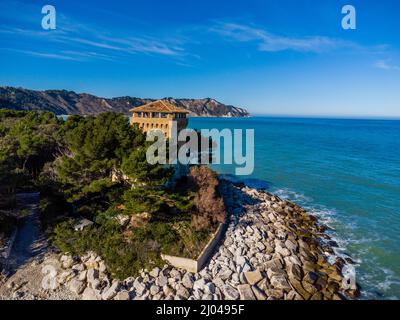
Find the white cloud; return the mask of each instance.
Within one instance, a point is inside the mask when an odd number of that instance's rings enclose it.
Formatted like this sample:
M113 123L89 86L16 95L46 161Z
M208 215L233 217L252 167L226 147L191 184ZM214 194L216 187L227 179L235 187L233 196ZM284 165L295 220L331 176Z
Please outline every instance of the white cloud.
M153 37L146 35L133 37L128 35L122 35L115 31L111 33L89 25L85 25L62 16L57 26L57 30L49 31L25 28L7 28L0 29L0 34L7 36L33 38L43 42L54 46L58 43L64 43L62 49L66 48L71 51L88 50L96 51L96 53L86 57L96 58L104 58L103 55L116 58L122 55L145 54L175 57L179 58L185 55L184 49L176 44L175 39L166 39ZM49 54L48 58L61 58L56 54ZM20 50L21 53L24 52L31 55L33 51L27 50Z
M82 52L76 51L66 50L55 52L45 52L29 50L18 49L10 48L2 48L3 50L12 51L17 53L24 54L41 58L54 59L60 60L79 61L85 61L94 58L111 61L114 59L106 55L94 52Z
M256 27L241 24L231 23L217 23L214 27L210 29L211 31L240 42L253 42L257 43L259 51L275 52L289 50L301 52L320 52L332 50L345 47L359 47L354 43L338 39L335 39L323 36L295 37L290 37L278 35Z
M385 70L393 70L400 71L400 66L392 64L390 61L391 60L379 60L373 65L377 68Z
M75 56L72 54L64 53L62 52L58 53L42 52L27 50L22 50L10 48L3 48L6 50L28 55L44 58L54 59L63 60L78 61L82 61L82 58Z

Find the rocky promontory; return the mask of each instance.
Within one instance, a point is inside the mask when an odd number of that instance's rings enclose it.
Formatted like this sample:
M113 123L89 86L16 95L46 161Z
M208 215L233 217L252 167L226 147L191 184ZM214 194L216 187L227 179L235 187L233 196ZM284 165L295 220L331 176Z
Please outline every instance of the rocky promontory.
M229 213L228 224L225 236L205 268L196 274L175 268L167 264L162 268L141 271L140 275L122 280L111 279L103 259L91 251L81 257L73 257L67 254L58 254L56 259L44 259L40 265L54 271L54 281L50 281L48 287L39 289L42 293L36 298L45 298L43 292L47 292L49 298L57 298L54 292L69 292L69 299L108 300L112 299L127 300L183 300L314 300L339 300L357 297L358 288L342 275L342 270L352 259L335 258L329 237L324 233L326 227L318 223L317 219L295 204L281 199L267 192L225 182L222 190ZM15 284L6 286L10 290L1 292L2 296L25 298L24 287Z

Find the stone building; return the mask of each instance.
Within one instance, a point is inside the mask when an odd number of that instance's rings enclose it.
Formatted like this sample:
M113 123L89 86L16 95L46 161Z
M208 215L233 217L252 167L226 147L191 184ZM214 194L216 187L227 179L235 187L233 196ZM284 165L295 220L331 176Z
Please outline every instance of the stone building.
M151 102L142 106L136 107L130 110L133 114L129 121L132 125L136 124L145 132L153 130L161 130L167 138L171 138L171 130L173 121L176 122L178 132L186 127L188 123L187 115L190 113L186 109L180 108L165 100L156 100L158 101Z

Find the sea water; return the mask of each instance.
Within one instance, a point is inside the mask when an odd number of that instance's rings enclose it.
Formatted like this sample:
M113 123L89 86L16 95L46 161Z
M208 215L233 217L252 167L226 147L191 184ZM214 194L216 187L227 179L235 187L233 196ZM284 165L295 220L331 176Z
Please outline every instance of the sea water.
M245 177L237 177L253 187L264 188L284 198L291 200L304 207L317 216L332 229L330 233L340 246L339 250L351 256L356 263L356 279L362 289L362 298L375 299L400 299L400 120L376 120L253 117L251 118L190 118L189 127L199 129L226 129L255 129L255 168L252 175ZM229 175L234 173L234 165L217 165L213 167L220 173Z

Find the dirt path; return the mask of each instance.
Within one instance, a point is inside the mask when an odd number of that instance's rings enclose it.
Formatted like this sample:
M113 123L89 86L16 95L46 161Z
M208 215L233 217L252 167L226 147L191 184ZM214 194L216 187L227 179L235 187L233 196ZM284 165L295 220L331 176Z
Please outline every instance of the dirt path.
M34 259L39 259L45 253L48 246L48 241L40 231L38 216L39 193L21 193L17 195L17 202L18 208L27 210L27 214L19 220L17 235L11 250L7 265L9 275L13 274L24 265Z
M27 209L27 214L20 218L18 224L18 230L7 264L7 277L0 286L0 300L5 299L70 299L72 298L68 292L58 290L50 291L43 289L42 283L44 275L43 268L51 264L57 271L59 267L57 256L53 252L46 237L40 230L38 214L39 193L22 193L17 195L17 204L20 209Z

